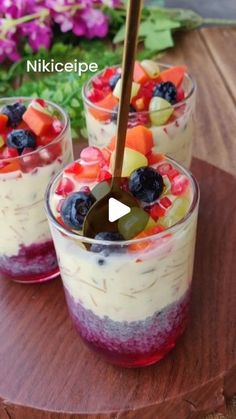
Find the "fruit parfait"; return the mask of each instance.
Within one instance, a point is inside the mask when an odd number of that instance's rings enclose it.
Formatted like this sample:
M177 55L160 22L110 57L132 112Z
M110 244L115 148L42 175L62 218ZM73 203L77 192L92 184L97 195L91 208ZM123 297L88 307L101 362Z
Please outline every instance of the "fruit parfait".
M170 67L165 65L160 65L150 60L135 63L129 117L129 128L143 126L147 128L152 136L154 144L158 152L165 153L186 167L190 167L193 139L193 115L195 92L195 85L193 79L187 72L187 66ZM83 90L83 96L86 118L89 144L99 147L107 146L116 132L119 102L121 93L121 67L111 67L104 70L89 80Z
M55 277L58 273L58 267L54 247L43 206L44 194L49 180L60 170L73 159L69 121L65 112L58 105L39 99L17 98L0 99L0 205L1 223L0 246L0 272L2 277L11 279L20 282L34 282L43 281Z
M114 159L114 152L109 156L98 148L89 146L81 152L80 159L69 165L50 183L46 196L46 208L57 253L69 311L79 334L88 345L112 363L126 367L133 367L149 365L161 359L173 348L185 329L188 316L193 265L199 194L197 183L189 172L173 160L158 154L152 154L152 165L145 155L134 149L126 148L122 176L119 186L134 198L137 204L131 208L130 212L111 224L109 231L101 231L93 238L84 237L82 232L84 219L94 202L108 191Z

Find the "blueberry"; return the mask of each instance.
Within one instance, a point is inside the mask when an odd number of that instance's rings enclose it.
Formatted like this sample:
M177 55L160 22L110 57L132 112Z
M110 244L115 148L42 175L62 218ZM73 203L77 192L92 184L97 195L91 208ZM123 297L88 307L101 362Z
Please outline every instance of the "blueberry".
M30 148L36 148L37 144L36 143L36 139L33 133L28 130L20 129L16 130L14 130L8 134L7 139L7 146L12 148L16 148L19 152L21 154L25 147Z
M26 110L26 107L22 104L18 102L15 103L11 105L6 105L1 111L2 114L4 114L8 116L8 126L10 126L14 128L22 121L22 117Z
M156 86L154 90L153 95L154 96L160 97L168 101L169 103L174 104L176 103L177 99L177 91L175 85L171 82L165 82Z
M81 230L83 223L84 219L92 205L94 204L95 200L94 196L90 193L82 192L74 192L66 198L62 205L61 210L61 216L65 224L71 228L77 230Z
M119 244L109 245L100 244L96 243L97 244L92 244L91 249L91 251L96 253L100 253L102 252L104 256L108 256L110 253L115 252L122 252L124 249ZM116 232L100 232L95 236L95 240L117 241L121 241L125 239L123 237L120 233Z
M116 106L113 109L113 111L111 119L113 122L117 122L118 114L118 108L120 107ZM129 108L129 113L133 113L137 111L136 110L130 103Z
M114 89L118 81L121 77L121 75L120 74L116 74L112 76L109 80L109 85L113 91L113 89Z
M153 168L149 167L141 167L131 173L129 180L129 188L130 192L134 195L134 197L142 201L150 203L155 201L161 194L163 190L164 184L162 176Z

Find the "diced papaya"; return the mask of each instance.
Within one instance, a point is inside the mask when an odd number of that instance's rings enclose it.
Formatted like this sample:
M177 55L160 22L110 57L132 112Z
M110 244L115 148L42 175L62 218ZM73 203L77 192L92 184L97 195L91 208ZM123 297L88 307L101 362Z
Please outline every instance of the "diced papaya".
M8 116L4 114L0 114L0 131L5 129L7 125L8 120Z
M133 80L134 82L142 84L149 80L149 76L147 74L144 70L140 63L137 61L135 61L134 69Z
M53 117L45 113L39 111L31 106L29 106L25 113L24 112L23 117L22 117L24 121L33 132L38 136L45 134L49 129L52 125L53 121Z
M110 118L110 113L105 111L106 108L109 111L113 110L118 104L118 99L111 93L110 93L103 99L97 102L96 103L95 105L101 108L104 108L104 110L102 110L95 108L89 108L90 113L97 119L101 121L105 121Z
M177 66L169 68L163 71L159 74L158 78L161 82L165 82L169 81L173 83L176 87L179 87L182 83L184 76L184 75L187 71L187 67L183 65L184 66Z
M140 239L147 237L148 239L148 237L161 232L164 231L164 227L163 227L160 225L156 225L156 226L149 228L143 231L133 238L133 240ZM141 241L136 243L131 243L133 244L129 245L129 250L132 251L142 251L155 244L155 241L146 239L148 240Z
M20 170L20 162L18 160L14 160L16 161L13 161L5 165L4 167L0 168L0 174L8 173Z
M152 147L153 147L153 138L152 133L149 129L142 125L138 125L138 126L131 128L127 130L126 141L126 147L128 147L139 152L144 155L145 155L150 152ZM109 149L113 151L115 149L116 139L114 136L108 146Z
M76 178L81 180L92 181L96 179L98 174L101 169L99 164L87 164L89 165L85 165L81 166L81 170L77 175L76 173Z
M147 154L147 156L149 165L151 165L159 163L159 162L164 160L165 157L164 154L160 153L153 153L152 151Z

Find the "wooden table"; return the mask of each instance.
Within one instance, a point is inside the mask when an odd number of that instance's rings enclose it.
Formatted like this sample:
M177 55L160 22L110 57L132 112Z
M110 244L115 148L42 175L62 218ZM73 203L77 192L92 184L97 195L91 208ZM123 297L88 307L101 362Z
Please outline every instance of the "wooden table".
M1 340L7 335L8 341L1 341L0 354L6 359L7 365L1 362L0 379L0 419L51 419L104 418L104 416L67 414L56 415L51 412L58 407L63 413L63 408L67 401L64 394L69 394L74 413L76 409L76 403L82 399L86 406L86 394L77 394L76 389L76 373L70 382L70 377L63 373L63 369L71 369L70 360L75 360L78 344L68 318L63 299L62 289L59 282L35 287L25 287L15 284L1 284L2 297ZM195 161L194 166L200 177L199 168L203 167L209 178L209 187L212 188L211 198L217 204L217 190L214 192L214 186L221 187L221 173L224 178L226 187L234 187L236 147L235 135L236 131L236 116L235 109L236 91L234 81L236 66L234 47L236 40L236 30L202 29L204 30L178 35L177 47L163 57L163 61L174 63L186 63L197 80L199 88L196 115L196 137L193 155L229 173L224 175L221 171ZM162 374L166 364L169 371L169 381L164 393L180 381L188 358L189 339L181 350L176 348L175 354L163 362L160 367L131 372L115 371L116 381L122 376L131 383L130 393L134 398L136 392L145 405L145 391L139 378L150 376L154 385L158 377L154 374ZM100 393L93 379L93 374L101 374L111 379L109 367L87 351L83 346L79 346L80 356L87 356L86 374L77 379L90 379L90 393L94 388ZM165 415L165 419L191 419L196 409L195 399L183 400L190 408L187 416L179 416L178 412ZM225 341L229 341L232 352L229 357L233 366L235 337L232 331L231 335L227 337L227 330L221 331ZM156 417L154 405L153 414L147 416L141 413L137 414L130 412L129 418L143 419L147 417L153 419L163 419L163 415ZM210 354L221 362L218 349L220 338L215 341L211 338L212 344ZM52 371L49 359L53 360L53 364L60 371L58 375L61 381L57 387ZM26 328L31 329L34 324L42 326L34 331L34 341L25 332ZM195 295L195 300L201 297L204 304L212 298L208 289L203 296ZM181 358L180 375L176 377L173 363ZM236 418L236 411L233 406L229 406L227 419ZM233 323L232 307L233 295L229 295L230 309L229 317ZM118 413L110 413L108 419L124 417ZM222 398L216 380L216 400ZM220 310L224 319L227 314L227 306ZM43 348L49 352L51 358L44 357ZM218 292L215 297L220 306L221 299ZM126 389L120 389L120 393L126 398ZM52 323L51 319L55 312L59 313ZM196 341L200 352L205 349ZM231 243L234 232L231 229L230 234ZM155 385L151 397L155 398ZM15 325L18 325L18 329L11 331ZM208 398L212 396L213 384ZM194 319L199 314L195 310ZM208 377L202 370L201 375ZM198 321L210 321L204 318ZM202 342L208 342L208 336ZM46 382L51 384L44 388ZM201 234L205 234L201 226ZM37 303L37 311L33 309ZM4 388L4 378L7 384ZM13 345L17 344L17 351ZM196 374L193 368L192 375ZM2 324L4 320L5 331ZM203 216L207 211L202 211ZM22 299L28 304L23 304ZM210 360L208 366L210 372ZM43 400L47 401L43 406ZM200 369L199 365L194 368ZM109 396L109 385L107 391ZM218 416L207 416L211 418Z
M196 110L196 128L194 148L194 155L236 176L236 84L235 80L236 66L236 29L216 28L206 28L189 33L176 35L176 47L172 50L164 57L163 61L177 63L183 62L187 64L197 80L198 88ZM236 419L236 398L229 402L226 419ZM222 416L214 415L209 415L206 419L211 419L222 418Z

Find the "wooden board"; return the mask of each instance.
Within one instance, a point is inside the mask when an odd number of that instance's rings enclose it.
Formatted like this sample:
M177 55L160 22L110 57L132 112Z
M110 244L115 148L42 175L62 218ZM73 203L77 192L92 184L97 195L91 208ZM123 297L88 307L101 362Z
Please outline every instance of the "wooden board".
M0 284L0 396L0 419L77 419L77 415L46 413L50 406L57 410L56 402L59 401L62 410L67 407L67 398L72 399L75 408L83 397L88 403L96 384L94 376L90 391L83 393L79 388L81 377L77 374L75 382L68 375L64 376L60 368L71 370L71 360L74 353L79 359L81 349L76 335L67 316L62 290L59 284L55 282L44 286L23 287L13 284ZM236 115L235 104L236 98L234 77L236 68L235 57L236 33L235 29L220 29L214 28L180 34L176 38L177 46L161 59L171 63L187 63L198 82L198 94L196 114L196 129L194 155L219 167L229 173L236 175L236 166L235 162L236 150L235 134L236 130ZM133 394L144 394L143 405L149 404L155 390L165 401L165 405L171 401L168 397L170 388L184 379L186 370L185 366L190 354L184 343L180 343L185 347L180 346L175 350L181 354L182 370L178 376L175 366L175 352L163 363L170 362L165 389L158 383L163 366L158 365L153 368L151 375L154 385L153 390L149 395L146 385L141 386L143 375L149 374L149 369L130 373L129 383L135 383L133 388L123 390L123 380L121 386L125 403L129 403ZM222 358L229 353L231 361L235 355L235 348L230 348L235 337L235 313L233 318L229 316L228 321L232 328L225 338L228 342L224 342L223 338L226 334L223 329L223 335L215 334L210 351L203 353L208 336L204 335L196 362L190 372L194 386L198 376L207 377L210 370L216 364L216 374L223 387L223 377L219 372ZM235 192L228 200L228 204L222 203L216 187L212 184L216 206L221 205L225 229L221 236L221 246L217 245L210 259L220 285L222 280L227 285L226 279L230 276L235 279L235 266L229 264L230 255L235 247L235 242L228 243L228 233L232 233L235 228L230 219L235 212ZM167 419L190 419L201 403L193 397L187 397L183 403L188 413L182 416L178 409L169 415ZM203 263L214 245L215 235L221 232L222 220L210 240L204 243L204 252ZM104 380L107 376L106 368L98 359L93 364L95 373L99 372ZM230 382L230 374L226 379L227 394L231 396L235 390L235 377L232 373ZM198 300L205 307L212 291L205 286ZM234 400L223 418L236 419L236 400ZM225 174L219 171L222 185L226 188L235 181L231 176L227 176L228 181L224 184ZM221 288L211 295L218 300L216 309L224 304L223 300L217 292L221 293ZM208 402L214 402L214 397L219 400L219 393L212 391L206 398ZM89 377L84 374L92 357L91 353L81 375L84 380L92 377L92 371ZM226 259L223 253L225 241L230 250ZM35 337L34 341L28 337L28 330L34 329ZM235 301L235 289L229 289L230 298ZM132 415L138 419L146 419L142 411L141 416L136 412ZM215 328L215 314L212 314L211 329ZM202 322L202 316L197 312L195 321ZM201 362L202 358L207 362L206 373ZM120 418L124 416L115 413L109 417ZM197 259L202 272L205 265ZM54 324L50 324L51 315L55 315ZM218 415L209 415L209 419L218 418ZM57 376L52 370L52 366L56 367ZM124 376L118 372L117 379ZM59 386L53 386L56 380ZM22 367L22 374L18 373ZM98 399L97 406L101 405ZM156 418L154 413L151 419Z
M224 406L223 391L236 392L236 353L235 336L236 304L235 259L236 202L226 205L227 199L235 193L236 181L232 176L200 160L194 160L193 171L200 181L201 199L195 268L194 275L191 320L188 330L175 350L164 360L153 366L141 369L127 370L113 367L86 348L71 325L67 312L61 282L56 280L44 285L29 286L0 281L0 369L1 373L0 388L2 414L1 418L34 419L53 419L60 416L52 412L63 412L62 418L113 418L172 419L178 411L178 418L202 418L202 414Z

